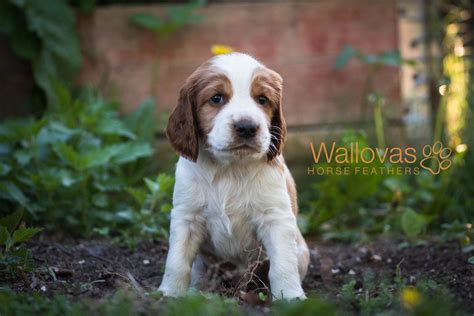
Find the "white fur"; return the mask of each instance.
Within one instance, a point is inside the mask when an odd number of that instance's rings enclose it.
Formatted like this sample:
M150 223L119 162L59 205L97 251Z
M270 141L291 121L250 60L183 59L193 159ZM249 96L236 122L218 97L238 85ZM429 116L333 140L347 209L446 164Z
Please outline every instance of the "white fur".
M296 224L296 219L292 211L286 181L288 169L283 172L266 161L266 153L270 145L269 123L263 111L259 109L250 95L251 76L254 68L264 66L249 56L241 53L215 57L212 63L226 73L232 85L233 96L216 117L213 127L208 136L208 147L200 146L199 155L196 163L181 157L177 165L170 233L170 247L167 259L165 272L159 290L168 296L178 296L185 295L190 284L194 287L198 287L203 275L203 264L198 255L203 247L211 250L217 257L231 262L239 266L246 266L257 258L259 246L263 246L270 261L269 279L273 297L277 299L305 298L298 270L298 262L300 254L298 239L301 236ZM230 125L233 121L247 116L257 120L261 127L257 136L260 143L259 149L247 157L237 158L224 150L232 138Z
M225 150L229 145L232 140L232 124L242 119L250 118L261 127L257 136L259 151L251 155L251 158L256 159L262 158L265 154L270 144L271 138L269 127L270 122L261 109L257 106L256 102L250 94L252 74L255 69L261 67L266 67L248 55L235 53L233 54L221 55L213 58L212 64L226 74L232 84L233 96L215 118L214 126L208 137L208 142L212 154L223 163L233 160L233 155Z

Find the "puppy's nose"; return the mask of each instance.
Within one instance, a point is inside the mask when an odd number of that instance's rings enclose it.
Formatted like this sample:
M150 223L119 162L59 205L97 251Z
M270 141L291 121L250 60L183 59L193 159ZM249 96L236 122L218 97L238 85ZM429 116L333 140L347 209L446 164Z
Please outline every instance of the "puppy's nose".
M248 139L248 138L252 138L256 135L258 128L257 124L254 122L250 120L246 119L234 123L234 128L236 132L236 134L240 137Z

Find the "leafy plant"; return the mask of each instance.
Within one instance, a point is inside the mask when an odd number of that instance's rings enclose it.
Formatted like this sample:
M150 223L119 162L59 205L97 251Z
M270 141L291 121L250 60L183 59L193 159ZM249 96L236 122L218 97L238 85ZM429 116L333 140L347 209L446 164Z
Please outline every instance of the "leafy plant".
M446 195L446 180L450 175L448 170L438 177L422 170L415 176L390 174L386 173L339 175L335 173L317 177L309 191L302 194L306 199L301 199L302 207L310 212L300 214L309 232L319 232L327 239L335 239L347 241L366 239L371 236L383 233L401 233L410 238L418 237L430 227L439 230L445 221L446 206L451 203L450 197ZM318 164L321 168L348 168L352 170L366 168L383 168L388 169L397 167L387 162L383 164L375 160L370 163ZM343 135L340 143L348 149L351 143L358 143L360 149L369 145L365 133L348 130Z
M453 301L453 295L443 286L431 280L424 280L419 282L414 286L408 285L406 280L402 277L393 284L383 281L377 281L369 274L364 276L360 286L355 280L351 280L347 283L343 285L341 292L341 304L344 310L348 311L352 310L356 310L358 314L363 315L385 314L394 315L462 315L462 313L457 305Z
M307 218L309 231L322 231L324 236L329 239L338 239L349 240L361 238L360 233L366 229L373 230L379 230L374 223L382 218L386 220L390 211L390 196L386 202L386 206L381 208L375 197L382 186L385 176L379 173L373 175L353 174L349 176L338 175L334 173L317 178L312 187L309 201L301 201L308 204L302 207L310 210ZM341 140L342 146L349 148L351 143L358 143L360 148L367 147L367 141L364 133L349 130L343 135ZM374 168L382 167L382 164L375 160L370 164L355 163L341 164L323 164L318 166L336 168L336 167L352 169L365 167ZM360 230L356 232L351 230L352 224Z
M0 124L0 204L3 210L24 207L28 212L29 218L36 222L45 223L46 227L66 229L73 233L88 234L92 232L93 228L106 226L115 231L125 221L121 214L134 208L133 202L125 189L139 184L144 176L153 171L153 159L145 160L153 155L154 107L150 102L143 103L139 109L123 119L119 117L116 104L102 99L92 93L88 93L78 98L73 98L68 90L56 83L55 88L55 96L59 102L53 104L42 118L9 120Z
M172 206L171 199L174 183L174 178L161 173L154 181L147 178L143 179L146 185L146 189L140 188L128 188L126 189L134 198L139 208L138 211L132 210L128 212L121 213L120 216L128 219L130 223L126 228L121 230L121 234L125 237L125 241L133 247L139 239L150 239L159 238L168 239L169 216Z
M383 67L398 67L405 65L414 66L416 63L412 60L402 58L398 50L395 49L386 51L379 54L371 54L365 53L350 46L345 46L336 58L334 66L334 70L340 70L348 64L354 58L368 66L368 74L365 81L362 93L363 97L360 111L361 119L366 119L367 109L370 104L374 105L374 115L377 116L380 110L380 106L384 100L381 94L375 91L374 90L374 82L378 72ZM379 137L381 130L376 124L377 137Z
M202 16L194 14L195 10L203 6L204 1L195 1L188 4L170 6L163 17L159 17L148 13L137 13L130 16L130 22L135 25L154 32L156 34L162 36L168 35L176 31L186 25L199 22L202 20Z
M54 101L55 94L52 80L59 80L67 85L72 84L73 77L81 64L81 55L75 23L75 16L67 1L59 0L38 1L34 0L6 0L0 2L0 32L6 33L10 39L11 46L18 56L31 62L34 78L37 85L44 92L49 103Z
M17 271L28 272L32 270L31 258L26 248L21 247L21 243L28 240L42 230L42 228L31 228L19 227L23 212L21 209L13 213L0 219L0 272L8 272L12 273Z
M149 315L249 315L262 314L262 307L242 306L234 299L224 298L218 295L213 294L189 296L177 299L158 299L152 292L143 297L132 292L120 291L111 296L95 302L89 299L74 301L63 296L45 297L35 293L31 294L17 293L5 288L0 288L0 314L5 315ZM275 302L269 307L264 307L265 313L272 315L285 315L289 316L306 315L406 315L463 315L449 291L441 285L429 280L420 282L415 286L408 286L404 283L394 285L383 282L376 284L374 279L365 278L360 288L353 280L343 286L340 296L336 302L315 297L302 301L283 301Z
M356 49L351 46L345 46L336 58L336 61L334 67L337 71L338 70L342 69L351 59L355 58L365 63L370 65L383 66L399 66L403 64L411 65L415 65L414 61L402 58L398 50L390 50L383 52L380 54L368 54Z

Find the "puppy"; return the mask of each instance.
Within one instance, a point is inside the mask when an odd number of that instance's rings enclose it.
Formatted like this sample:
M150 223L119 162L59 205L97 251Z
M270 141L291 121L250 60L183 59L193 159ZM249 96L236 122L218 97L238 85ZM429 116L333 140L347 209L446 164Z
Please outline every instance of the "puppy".
M164 276L159 289L165 296L181 296L186 294L189 286L198 288L205 271L204 254L209 254L238 266L246 266L257 259L259 246L262 246L270 262L269 279L273 299L305 299L305 294L300 283L307 271L309 260L309 250L296 224L297 205L295 184L281 154L287 130L282 110L282 77L247 54L232 53L214 57L202 64L188 78L180 91L178 105L170 116L166 132L172 146L181 156L177 164L171 218L169 247Z

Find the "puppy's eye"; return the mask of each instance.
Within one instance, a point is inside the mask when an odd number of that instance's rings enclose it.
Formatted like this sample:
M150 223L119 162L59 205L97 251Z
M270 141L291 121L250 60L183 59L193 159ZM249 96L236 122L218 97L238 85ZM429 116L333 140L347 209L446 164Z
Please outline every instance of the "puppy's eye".
M262 95L263 96L259 96L257 99L257 102L261 105L266 105L268 102L269 101L268 98Z
M224 97L222 95L218 94L217 94L213 96L209 100L211 104L218 105L223 105L224 103Z

